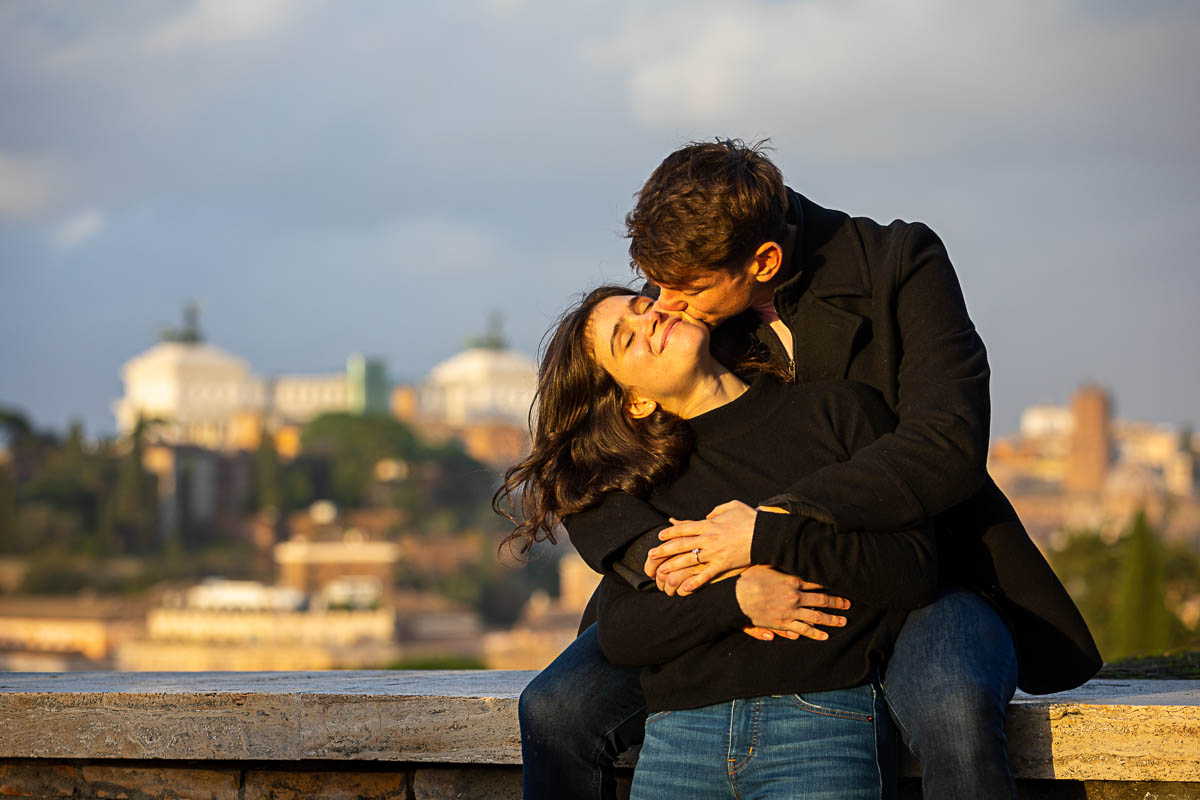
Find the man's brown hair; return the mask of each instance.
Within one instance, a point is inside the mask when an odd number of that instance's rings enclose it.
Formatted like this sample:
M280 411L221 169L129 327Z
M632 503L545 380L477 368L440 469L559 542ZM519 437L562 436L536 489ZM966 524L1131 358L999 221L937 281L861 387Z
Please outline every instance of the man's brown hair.
M631 266L655 283L671 287L685 287L703 280L705 273L718 270L732 273L744 268L764 241L782 241L786 231L787 196L780 171L765 155L767 141L747 144L740 140L718 139L712 142L694 142L670 154L653 172L637 195L636 207L626 216L626 237L630 239Z

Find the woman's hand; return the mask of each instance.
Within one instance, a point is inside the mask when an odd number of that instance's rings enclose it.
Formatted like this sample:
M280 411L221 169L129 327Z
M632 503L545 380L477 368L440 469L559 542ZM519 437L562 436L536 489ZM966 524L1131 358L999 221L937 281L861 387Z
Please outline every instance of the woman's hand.
M755 520L758 512L786 513L779 509L753 508L739 501L730 501L714 508L704 520L686 521L671 519L672 525L658 535L665 543L649 551L645 567L646 574L655 578L659 588L669 595L687 595L721 574L749 566Z
M801 636L817 640L828 639L827 633L812 626L839 627L846 625L845 617L815 610L821 608L844 610L851 606L848 600L826 594L818 584L806 582L768 567L759 565L748 568L737 578L736 595L740 608L756 627L743 629L747 634L762 640L770 640L773 634L783 635L792 640Z

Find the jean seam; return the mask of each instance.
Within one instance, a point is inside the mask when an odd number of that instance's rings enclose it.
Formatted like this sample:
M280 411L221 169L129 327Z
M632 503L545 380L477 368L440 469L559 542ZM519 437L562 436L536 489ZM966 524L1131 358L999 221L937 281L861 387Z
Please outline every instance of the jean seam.
M912 735L910 730L904 723L901 717L896 710L885 687L883 693L884 702L894 723L902 735L902 740L911 750L912 744Z
M883 722L880 718L878 701L881 689L872 684L872 707L874 711L872 723L872 741L875 757L874 759L878 784L878 794L879 800L885 800L886 792L884 769L882 762L883 753L880 749L880 726Z
M835 709L828 709L805 701L797 695L788 695L789 700L799 708L813 714L863 722L872 722L874 714L861 714L856 712L842 711Z
M763 703L762 699L758 698L755 703L754 710L754 721L752 727L751 743L745 758L739 759L735 763L731 763L728 771L731 779L735 777L750 764L754 756L757 746L760 716ZM736 787L734 787L735 794L738 793Z

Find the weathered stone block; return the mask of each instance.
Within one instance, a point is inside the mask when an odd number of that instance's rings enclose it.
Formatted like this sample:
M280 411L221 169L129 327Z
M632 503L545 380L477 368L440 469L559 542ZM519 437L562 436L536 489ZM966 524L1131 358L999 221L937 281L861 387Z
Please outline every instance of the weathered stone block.
M412 776L406 771L366 772L338 771L292 771L248 770L246 774L244 800L410 800L409 784Z
M457 763L511 764L520 762L520 742L515 699L478 697L441 697L343 696L312 694L303 696L300 735L302 757L313 759L341 759Z
M6 693L0 715L0 752L9 757L28 758L214 759L219 760L258 759L292 759L296 757L299 700L291 696L212 693L121 693L117 694L41 693L20 694Z
M94 765L85 765L78 768L79 798L89 798L123 800L238 800L241 777L240 770L217 770L171 767L141 767Z
M1194 681L1120 681L1096 680L1072 692L1035 698L1020 697L1009 707L1008 724L1011 763L1016 776L1028 779L1200 782L1200 689Z
M0 796L23 798L68 798L74 796L76 781L76 770L74 766L19 762L0 765Z
M456 768L418 768L414 774L413 784L414 800L521 800L521 771L519 767L496 767L472 766Z

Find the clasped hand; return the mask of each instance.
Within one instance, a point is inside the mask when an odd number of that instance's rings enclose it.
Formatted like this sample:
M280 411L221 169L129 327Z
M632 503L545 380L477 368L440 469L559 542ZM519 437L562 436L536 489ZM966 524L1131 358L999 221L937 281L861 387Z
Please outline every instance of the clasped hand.
M743 629L746 634L765 641L781 636L793 640L802 636L818 640L828 639L828 634L813 626L839 627L845 625L846 618L815 610L820 607L842 610L850 608L850 601L820 591L823 587L762 565L750 566L751 550L755 521L758 513L788 513L777 507L752 507L739 501L730 501L714 508L704 520L687 521L671 518L672 525L658 534L665 543L649 551L644 570L666 594L683 596L692 593L709 581L737 578L736 592L740 607L754 625Z
M654 577L660 590L669 595L687 595L723 574L749 566L755 520L758 512L787 513L779 509L768 507L753 508L739 501L731 501L717 506L702 520L670 520L673 525L660 532L659 537L665 543L650 550L644 568L647 576Z

